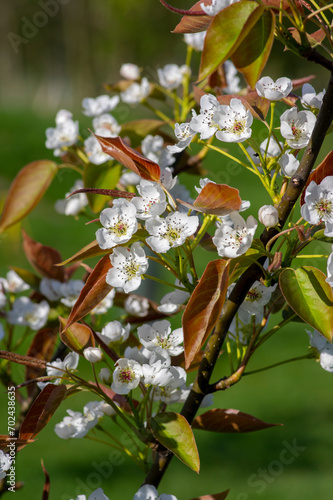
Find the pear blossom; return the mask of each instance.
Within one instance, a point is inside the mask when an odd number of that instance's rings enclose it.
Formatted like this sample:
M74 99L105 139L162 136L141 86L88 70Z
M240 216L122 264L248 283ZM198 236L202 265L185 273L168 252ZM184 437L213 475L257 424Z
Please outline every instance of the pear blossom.
M146 228L151 236L146 239L147 244L151 247L153 251L160 253L166 253L170 248L174 248L180 246L185 242L186 238L194 234L199 224L199 220L198 216L188 216L185 214L178 212L170 213L165 219L158 217L152 217L146 221Z
M318 351L319 357L319 361L322 368L326 371L333 373L333 345L322 335L316 330L312 332L306 330L309 336L310 340L310 345Z
M201 31L203 32L192 33L188 33L184 34L184 40L187 45L198 51L202 51L204 46L204 43L207 31Z
M224 225L228 225L232 228L234 228L234 222L230 216L230 214L226 214L228 215L217 217L216 222L216 227L219 227L224 224ZM247 200L243 200L239 209L238 208L238 212L241 212L246 210L250 207L251 203Z
M169 90L173 90L179 87L181 84L185 75L190 74L190 68L185 65L179 66L175 64L168 64L162 68L157 70L158 74L159 82L161 86Z
M295 174L299 166L300 162L295 157L295 156L289 153L284 153L281 157L278 162L281 168L281 171L284 176L291 177Z
M110 369L108 368L102 368L99 373L99 377L100 379L103 383L110 384L112 379L112 375Z
M88 205L88 199L85 193L77 193L71 196L70 196L72 192L79 190L84 188L84 184L82 180L78 179L68 193L65 194L65 199L57 200L54 207L57 213L62 214L69 216L70 215L75 216L79 214L84 207ZM94 136L88 139L95 139Z
M146 364L150 362L149 361L153 353L153 351L151 351L143 347L139 349L137 346L133 347L127 346L124 352L124 357L130 359L137 361L140 365Z
M102 360L103 356L103 353L101 349L97 347L88 347L83 350L83 354L85 358L88 361L93 364Z
M163 147L164 143L164 140L161 136L148 134L142 142L141 144L142 154L147 158L159 164L160 167L164 169L170 166L175 162L175 158L173 156L170 151Z
M106 496L102 488L98 488L98 489L91 493L87 499L86 495L78 495L76 499L77 500L109 500L109 497Z
M6 476L7 471L9 470L12 463L12 460L9 454L5 454L1 449L0 452L0 480L4 479Z
M65 283L62 283L60 288L62 297L60 300L65 306L69 307L73 307L79 296L81 291L84 286L84 282L81 280L71 280Z
M177 311L179 307L183 304L189 299L190 295L187 291L176 290L167 294L162 298L158 307L158 310L166 314L171 314Z
M215 182L208 178L202 178L200 179L199 180L199 187L196 186L194 187L196 191L200 194L200 193L205 186L209 183L217 184Z
M132 63L123 63L120 69L120 75L124 78L128 80L138 80L140 77L140 68L136 65Z
M155 350L161 348L167 351L170 356L176 356L182 353L185 349L179 344L182 344L184 339L182 327L172 331L170 322L166 320L162 320L153 323L152 325L146 324L139 326L137 331L141 344L146 348L150 350Z
M174 188L177 182L178 178L177 176L173 177L173 174L171 168L167 167L165 168L161 168L160 171L161 175L160 176L160 181L163 186L169 191Z
M116 292L113 288L106 297L91 311L91 314L100 315L105 314L113 305L113 303Z
M229 328L229 333L231 338L239 342L244 345L247 345L254 331L259 327L261 322L263 318L263 308L259 309L259 308L255 311L255 315L250 313L241 307L240 307L233 320Z
M149 360L149 364L142 364L142 372L143 382L146 386L150 386L150 385L163 387L168 385L173 378L171 370L169 368L171 364L171 360L169 355L167 351L162 348L158 348L160 349L155 350Z
M107 95L102 95L95 98L84 98L82 102L83 112L86 116L95 117L111 111L117 106L120 101L119 96L115 96L111 97Z
M280 128L281 135L285 138L288 145L292 148L299 149L307 146L316 122L316 116L310 111L302 111L298 112L296 105L283 113L280 118L281 123Z
M84 149L90 163L96 165L100 165L108 161L113 160L111 156L103 152L102 148L99 142L95 136L89 136L84 142Z
M93 119L93 126L96 134L103 137L114 137L118 136L121 130L121 127L113 116L109 114L103 114Z
M304 107L310 109L320 110L320 109L322 105L323 99L326 92L325 89L317 94L316 93L315 89L309 84L307 83L303 85L302 90L302 95L301 102Z
M259 209L258 214L259 221L263 224L268 228L273 227L277 225L279 221L278 211L277 210L274 206L270 205L264 205Z
M229 225L223 224L217 229L212 240L214 244L217 248L218 254L222 257L232 258L237 257L245 253L250 248L257 226L257 222L253 216L249 216L246 222L237 212L231 212L230 216L234 224L234 228L230 227Z
M275 101L279 100L288 96L292 90L292 82L289 78L283 77L278 79L274 82L271 77L262 77L256 84L256 88L257 92L260 97L265 97L271 101Z
M240 0L212 0L211 4L209 5L204 3L200 3L200 7L204 12L205 13L210 16L214 16L217 14L222 10L230 5L239 1Z
M75 352L70 352L62 361L59 357L55 361L49 362L46 368L47 375L50 376L63 377L66 370L71 371L75 370L77 368L79 360L79 354ZM60 383L60 378L59 380L52 383Z
M58 280L54 279L46 278L42 278L39 285L39 289L40 293L46 297L51 303L60 299L62 295L61 288L62 282Z
M271 296L277 285L276 284L272 286L268 287L264 285L257 280L252 286L248 292L243 302L240 307L249 313L253 315L262 312L263 308L270 300Z
M133 234L137 231L138 225L136 217L137 212L135 205L125 199L120 198L113 200L113 207L104 209L100 215L100 222L104 227L97 230L96 235L97 242L102 249L107 249L115 247L117 245L125 243L130 240Z
M128 104L136 104L142 101L148 97L150 93L150 84L147 78L143 78L140 83L134 83L128 87L125 91L121 92L120 96L122 101Z
M166 197L165 193L162 188L158 183L151 181L141 179L140 184L137 186L137 190L141 197L136 197L132 198L131 202L137 210L136 216L141 219L145 220L155 216L161 215L165 211L167 204Z
M14 293L19 293L27 290L31 287L13 270L9 270L6 275L6 278L0 278L0 286L2 285L3 288L5 292Z
M333 237L333 176L326 176L318 186L315 181L311 181L305 192L304 203L301 208L301 214L303 218L311 224L317 225L324 222L325 226L324 235L329 237Z
M137 174L127 169L125 170L124 170L119 180L120 184L125 187L131 186L135 186L140 183L141 177Z
M13 324L17 325L28 326L34 330L38 330L44 327L48 319L48 315L50 310L50 307L47 301L42 301L39 303L35 303L31 301L28 297L20 297L14 301L12 309L7 313L7 320L9 324Z
M170 366L168 369L168 373L167 378L164 382L159 384L155 386L154 396L154 400L163 402L168 403L176 402L177 398L179 398L179 388L183 387L186 382L187 377L186 372L182 367L176 366Z
M181 123L183 124L175 123L175 129L174 133L179 142L176 144L171 146L171 145L167 146L167 150L174 154L178 153L184 150L191 142L196 133L191 127L191 123ZM192 115L196 116L195 111Z
M111 416L116 414L116 411L108 404L105 401L101 400L99 401L91 401L86 404L83 409L83 411L84 415L88 415L89 412L93 412L100 419L104 417L106 415Z
M225 142L243 142L251 136L252 132L251 127L253 120L253 118L249 110L245 108L240 99L234 98L230 100L230 105L220 105L216 112L214 113L213 118L214 122L218 125L219 129L216 133L217 140L218 139Z
M100 333L98 333L99 338L103 341L109 346L113 343L123 343L128 339L130 331L130 324L123 326L119 321L116 320L109 322L105 325Z
M211 94L206 94L201 97L200 102L200 114L193 117L190 123L191 129L200 134L200 138L203 140L208 139L213 136L215 132L219 130L218 124L214 122L214 116L221 106L215 96Z
M324 281L328 282L333 288L333 245L332 247L332 251L328 258L327 263L327 279Z
M93 411L88 411L86 415L80 412L76 412L71 410L66 410L69 416L65 416L63 420L59 423L55 425L55 433L62 439L79 438L83 438L98 422L98 417Z
M122 247L116 247L110 257L111 262L113 267L108 272L106 278L106 282L112 286L122 288L125 293L128 293L138 288L141 283L141 276L148 270L148 260L143 249L141 248L140 243L136 242L132 244L132 245L130 250Z
M47 139L45 144L46 148L50 149L54 149L54 156L60 156L62 148L71 146L77 142L79 131L79 126L77 121L74 122L72 118L73 114L66 110L61 110L57 113L55 121L56 123L56 128L46 128L46 137Z
M111 385L111 389L118 394L127 394L134 389L139 385L142 374L142 369L141 365L137 362L133 360L125 358L122 358L117 361L115 365L115 369L113 375L113 381Z
M147 315L149 310L150 304L149 306L149 301L147 298L138 296L136 295L129 295L124 302L124 308L126 312L130 315L134 316L143 317Z

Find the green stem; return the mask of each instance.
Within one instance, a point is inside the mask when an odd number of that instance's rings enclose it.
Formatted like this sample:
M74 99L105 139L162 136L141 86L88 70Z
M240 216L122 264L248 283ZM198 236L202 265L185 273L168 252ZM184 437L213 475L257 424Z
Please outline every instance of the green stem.
M152 280L164 285L170 286L170 287L178 289L182 291L188 291L183 287L181 287L171 283L165 281L150 275L144 274L144 277Z
M310 359L314 357L314 355L312 354L308 354L302 356L291 358L290 359L275 363L259 369L250 371L243 373L243 376L255 374L264 371L268 370L272 368L286 364L292 362L306 359Z
M255 351L261 345L265 342L273 335L291 321L292 321L298 316L295 314L293 314L287 318L276 325L270 330L263 335L258 341L255 346Z
M208 148L217 152L231 159L237 163L241 165L250 171L253 172L253 168L252 170L248 165L241 161L237 158L223 150L210 144L208 144L203 141L199 139L198 142L199 144L203 144Z

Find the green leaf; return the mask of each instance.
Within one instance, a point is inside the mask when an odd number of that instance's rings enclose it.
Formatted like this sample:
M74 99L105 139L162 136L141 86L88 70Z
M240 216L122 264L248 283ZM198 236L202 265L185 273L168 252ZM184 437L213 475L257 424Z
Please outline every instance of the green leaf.
M122 168L120 164L109 166L106 164L100 165L86 164L83 178L84 182L84 186L88 188L111 189L115 188L121 175ZM91 194L87 193L90 208L91 208L94 213L100 212L104 207L106 203L110 198L106 196Z
M200 468L200 463L199 456L194 436L191 427L185 418L179 414L171 412L158 413L154 418L151 419L151 428L154 435L159 442L173 453L184 463L194 471L199 472Z
M216 70L219 65L229 58L237 49L261 16L265 10L263 6L259 6L256 2L246 0L244 1L235 3L224 9L215 16L207 31L204 47L202 54L198 81L200 81L207 77Z
M232 56L232 61L236 67L243 75L246 81L251 88L254 88L257 81L260 77L269 57L274 39L275 21L275 17L272 11L264 11L262 15L239 46Z
M58 170L57 164L48 160L40 160L28 164L22 169L15 178L10 188L3 210L0 221L0 233L23 219L27 214L31 212L41 199L55 176Z
M95 342L92 330L88 325L84 325L79 323L73 323L66 329L60 333L60 337L63 343L73 351L83 356L83 349L90 347L95 347ZM59 320L62 331L66 327L67 320L59 316Z
M294 270L290 268L284 269L280 275L279 281L281 290L287 302L296 314L301 317L304 321L317 330L328 340L332 342L333 334L333 292L331 286L325 281L326 277L319 269L309 266L305 266Z

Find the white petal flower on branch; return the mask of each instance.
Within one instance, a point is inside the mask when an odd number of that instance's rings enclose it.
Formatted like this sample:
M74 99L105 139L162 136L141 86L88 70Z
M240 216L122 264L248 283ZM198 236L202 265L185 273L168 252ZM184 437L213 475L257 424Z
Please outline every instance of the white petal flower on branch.
M207 31L201 31L203 32L192 33L188 33L184 34L184 40L187 45L198 51L202 51L204 46L204 43Z
M123 326L119 321L115 320L114 321L108 322L103 328L101 332L96 334L101 338L102 342L103 340L109 347L113 343L121 343L125 342L128 338L130 333L130 324Z
M153 352L145 348L140 348L140 350L137 346L133 347L128 346L125 350L124 353L125 358L131 359L136 361L141 365L149 363L149 361L153 353Z
M40 293L44 295L51 303L60 299L62 295L61 288L62 282L59 281L59 280L47 278L43 278L40 282L39 289Z
M77 193L67 198L71 193L80 189L84 189L84 184L82 180L78 179L68 193L65 194L65 199L57 200L54 207L57 213L67 215L75 216L79 214L84 207L88 205L88 199L85 193ZM93 136L88 139L94 139L98 142Z
M12 463L12 460L9 454L5 454L1 449L0 452L0 480L4 479L6 476L7 472L10 468Z
M77 500L109 500L109 497L106 496L102 488L99 488L90 494L88 498L87 499L86 495L78 495L76 499Z
M35 303L31 301L28 297L21 297L16 299L11 310L7 314L7 320L9 324L13 324L17 325L28 326L34 330L38 330L44 327L48 319L48 315L50 310L50 307L47 301L42 301L39 303Z
M96 135L104 137L114 137L118 136L121 130L121 127L113 116L109 114L103 114L93 119L93 125Z
M88 347L83 350L83 354L86 360L90 362L91 363L96 363L102 360L103 356L103 353L101 349L97 347Z
M311 181L306 190L304 199L304 203L301 208L301 214L304 219L311 224L317 225L324 222L325 226L324 234L329 237L333 237L333 176L328 176L323 179L318 186L315 181Z
M116 291L113 288L106 297L91 311L91 314L100 315L105 314L113 305L113 303Z
M249 216L246 222L237 212L231 212L230 217L232 219L234 226L233 228L226 224L222 224L216 231L212 241L217 248L218 254L222 257L234 258L245 253L250 248L257 226L257 222L253 216Z
M322 335L316 330L312 332L306 330L309 336L310 340L310 345L315 348L318 352L319 356L319 361L322 368L326 371L333 373L333 345Z
M111 384L112 376L111 372L109 368L102 368L99 373L99 377L102 382L106 384Z
M141 297L133 295L129 295L124 302L124 308L127 313L133 316L143 317L147 315L149 310L149 300L145 297Z
M310 111L298 111L297 107L293 107L287 110L281 115L280 120L281 123L280 128L281 135L285 138L288 145L292 148L299 149L307 146L316 122L316 116Z
M139 326L137 331L141 344L146 348L150 350L155 350L161 348L167 351L170 356L176 356L182 353L185 349L179 344L182 344L184 339L182 327L172 331L170 322L166 320L162 320L153 323L152 325L146 324Z
M190 123L191 129L200 134L200 139L204 140L212 137L219 129L219 125L214 121L214 117L215 113L219 110L221 106L215 96L211 94L206 94L201 97L200 102L200 114L193 117Z
M108 161L113 160L111 156L103 152L102 148L99 142L95 136L89 136L84 142L84 150L88 158L89 162L95 165L100 165Z
M178 153L184 150L191 142L196 133L191 127L191 122L189 123L180 123L182 124L176 123L175 125L175 129L174 133L179 142L176 144L171 146L171 145L167 146L168 151L174 154ZM192 115L195 116L195 111Z
M116 247L110 257L111 263L113 267L109 270L105 281L112 286L122 288L125 293L128 293L140 287L142 276L148 269L148 260L143 249L138 242L132 244L131 249Z
M227 87L223 88L223 91L227 94L235 94L239 93L241 89L240 84L240 80L239 76L237 76L238 71L234 64L229 60L228 60L224 62L225 80L226 78Z
M161 86L169 90L173 90L179 87L181 84L185 75L190 75L190 69L187 65L180 66L173 64L168 64L162 68L157 70L158 74L159 82Z
M88 411L86 415L80 412L76 412L71 410L66 410L69 416L65 416L63 420L59 423L55 425L55 432L58 436L63 439L78 438L83 438L98 422L98 417L93 411Z
M179 307L183 304L189 299L190 295L187 291L176 290L167 294L162 298L160 302L160 306L158 306L158 310L166 314L171 314L177 311Z
M152 250L158 253L166 253L170 248L174 248L180 246L185 242L186 238L194 234L199 224L199 218L196 216L188 216L185 214L178 212L170 213L165 219L158 217L152 217L146 221L146 228L151 236L146 239L147 244L152 248Z
M273 227L277 225L279 221L278 211L277 210L274 206L270 205L264 205L259 209L258 214L259 221L263 224L268 228Z
M249 138L252 133L251 126L253 122L253 118L250 111L245 108L240 99L234 98L230 100L230 105L221 105L214 114L213 121L218 125L219 129L216 133L216 138L224 142L242 142Z
M138 80L140 77L140 68L136 65L132 63L123 63L120 69L120 75L124 78L128 80Z
M95 98L84 98L82 102L83 112L86 116L95 117L111 111L117 106L120 101L119 96L115 96L111 97L107 95L102 95Z
M19 293L27 290L31 287L13 270L9 270L6 275L6 278L0 278L0 288L2 284L2 286L4 291L10 293Z
M147 158L159 164L159 166L163 169L172 165L175 161L175 159L171 153L171 152L164 148L164 140L161 136L157 135L154 136L149 133L141 143L142 154Z
M151 181L141 179L140 183L137 187L137 190L140 196L132 198L131 202L135 207L137 212L135 217L145 220L155 216L161 215L165 210L167 206L166 195L162 188L158 183Z
M62 297L60 301L65 305L68 307L73 307L79 296L81 291L84 286L84 282L81 280L71 280L69 281L61 284L61 293Z
M106 415L110 416L116 414L116 411L108 404L104 401L102 400L98 400L100 401L91 401L86 404L83 409L83 412L86 417L89 413L94 413L98 418L99 419L103 418Z
M295 174L299 166L300 162L295 157L295 156L289 153L284 153L281 157L278 162L281 168L281 171L284 176L291 177Z
M289 78L283 77L278 79L274 82L271 77L262 77L256 84L256 88L257 92L260 97L264 97L271 101L275 101L279 100L288 96L292 90L292 82Z
M325 89L317 94L314 88L309 84L307 83L303 85L302 90L302 95L301 102L304 107L309 109L313 108L319 111L322 105L323 99L326 92Z
M333 288L333 245L332 247L332 251L328 258L327 263L327 279L324 281L328 282Z
M76 369L78 365L79 361L79 354L75 352L71 352L62 360L59 358L52 362L49 362L46 368L46 372L48 376L56 376L60 378L64 376L64 370L72 371ZM56 381L52 383L57 383Z
M71 146L76 143L79 133L79 126L77 121L74 122L72 118L72 113L66 110L60 110L57 114L55 119L56 123L56 128L46 128L46 137L47 139L45 144L46 148L50 149L54 149L54 155L59 156L62 148Z
M264 307L270 300L271 296L277 285L267 287L258 281L256 281L252 286L248 292L243 302L240 307L246 311L253 315L255 314L262 313Z
M132 390L136 388L139 384L142 376L142 369L141 365L137 362L133 360L125 358L120 358L117 362L115 366L115 370L113 374L113 381L111 385L111 389L118 394L128 394Z
M135 186L140 183L141 177L137 174L136 173L129 170L124 170L119 180L120 184L125 187L131 186Z
M113 207L104 209L100 215L100 222L104 227L97 230L96 235L97 242L102 249L107 249L115 247L117 245L125 243L130 240L133 234L137 231L138 227L136 216L137 212L134 204L122 198L118 198L113 201Z
M121 92L120 96L122 101L128 104L138 104L149 96L150 92L150 84L147 78L143 78L141 83L134 83L128 87L125 91Z

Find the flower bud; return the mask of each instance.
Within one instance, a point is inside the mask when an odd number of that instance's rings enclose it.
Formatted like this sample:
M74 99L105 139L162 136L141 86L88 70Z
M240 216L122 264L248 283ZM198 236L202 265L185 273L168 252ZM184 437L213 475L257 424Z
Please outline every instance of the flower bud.
M83 352L84 357L90 362L93 363L95 363L102 360L103 355L102 351L100 348L88 347L89 348L85 348Z
M258 215L259 221L263 224L268 228L273 227L277 225L279 220L278 213L277 209L274 206L270 205L263 205L259 210Z
M111 383L112 375L111 376L111 371L107 368L102 368L99 373L99 377L102 382L105 383Z

